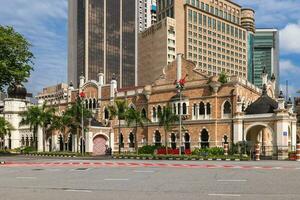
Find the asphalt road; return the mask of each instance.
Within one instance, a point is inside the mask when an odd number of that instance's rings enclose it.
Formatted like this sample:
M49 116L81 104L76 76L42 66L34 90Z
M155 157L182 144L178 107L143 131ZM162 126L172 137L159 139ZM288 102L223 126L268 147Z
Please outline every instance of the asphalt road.
M300 163L294 162L265 161L257 162L219 162L209 161L205 162L181 161L143 161L123 160L121 161L109 160L109 162L136 163L173 163L186 165L190 163L213 165L254 166L263 166L284 167L280 170L272 169L259 169L253 168L249 169L231 168L208 168L176 167L116 166L112 167L106 166L74 166L70 165L60 166L35 165L21 166L0 166L0 200L41 200L55 199L78 200L92 199L114 200L118 199L133 200L160 200L173 200L186 199L190 200L209 199L243 199L282 200L291 199L300 200ZM39 159L28 157L17 157L1 158L0 156L0 160L19 163L26 162L30 163L79 162L81 160ZM88 162L106 162L92 160Z

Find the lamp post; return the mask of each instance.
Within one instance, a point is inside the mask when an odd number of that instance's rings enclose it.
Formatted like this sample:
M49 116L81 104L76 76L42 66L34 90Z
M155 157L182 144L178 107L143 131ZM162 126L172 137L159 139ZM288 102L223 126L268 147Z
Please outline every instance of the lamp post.
M83 148L85 141L84 137L85 138L84 134L85 136L84 131L84 116L83 111L84 113L83 104L83 100L85 96L85 93L84 92L80 92L80 96L81 100L80 105L81 103L81 128L82 126L81 132L82 140L81 147L81 151L83 152L81 152L84 156L84 150Z
M182 127L182 114L181 116L182 111L180 110L182 110L181 101L181 89L179 89L179 106L180 104L179 111L179 155L181 155L181 145L182 137L181 139L182 135L181 133Z

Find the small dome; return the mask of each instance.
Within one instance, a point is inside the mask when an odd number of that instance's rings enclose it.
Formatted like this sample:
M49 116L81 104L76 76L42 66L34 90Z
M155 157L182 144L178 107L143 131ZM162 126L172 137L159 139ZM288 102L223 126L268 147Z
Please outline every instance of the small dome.
M27 92L26 88L21 84L19 83L15 83L17 84L10 85L7 90L7 93L9 98L24 99L26 98Z

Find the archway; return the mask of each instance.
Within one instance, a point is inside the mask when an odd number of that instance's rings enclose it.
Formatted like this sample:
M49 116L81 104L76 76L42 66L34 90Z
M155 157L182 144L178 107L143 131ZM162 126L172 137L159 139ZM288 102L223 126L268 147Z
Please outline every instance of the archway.
M275 156L276 152L275 146L274 144L276 140L273 129L272 128L265 124L254 124L247 128L245 131L246 150L248 154L254 154L255 150L255 145L259 143L261 148L261 156L266 156L264 157L271 156Z
M135 145L134 140L134 134L131 132L130 131L129 138L129 148L134 148Z
M70 132L70 134L68 138L68 149L67 150L72 152L73 148L72 149L73 145L73 136Z
M171 145L172 149L176 149L176 137L175 133L171 133Z
M201 148L209 148L209 135L207 130L205 129L204 128L201 132Z
M105 155L106 151L106 146L107 138L102 135L96 135L98 136L94 137L93 142L93 155L97 155L95 156L101 155Z
M63 151L64 149L64 143L62 135L60 135L59 138L59 151Z
M154 138L155 136L155 146L161 146L161 135L159 131L157 129L155 132Z
M189 133L185 133L184 135L185 145L185 149L190 149L190 137Z

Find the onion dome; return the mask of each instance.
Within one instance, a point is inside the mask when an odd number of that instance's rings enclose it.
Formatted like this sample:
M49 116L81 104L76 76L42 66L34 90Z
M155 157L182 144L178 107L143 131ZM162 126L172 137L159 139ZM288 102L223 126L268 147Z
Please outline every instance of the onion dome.
M276 79L274 72L271 77L271 81L275 81Z
M278 107L278 105L277 101L276 101L267 95L266 86L264 83L262 94L261 97L259 97L256 101L249 105L245 111L246 114L261 114L270 113L274 113L274 109L275 111Z
M11 98L21 99L25 99L27 95L27 91L25 87L21 84L20 83L17 83L10 85L7 90L8 97Z
M278 98L284 98L284 96L282 91L280 91Z

